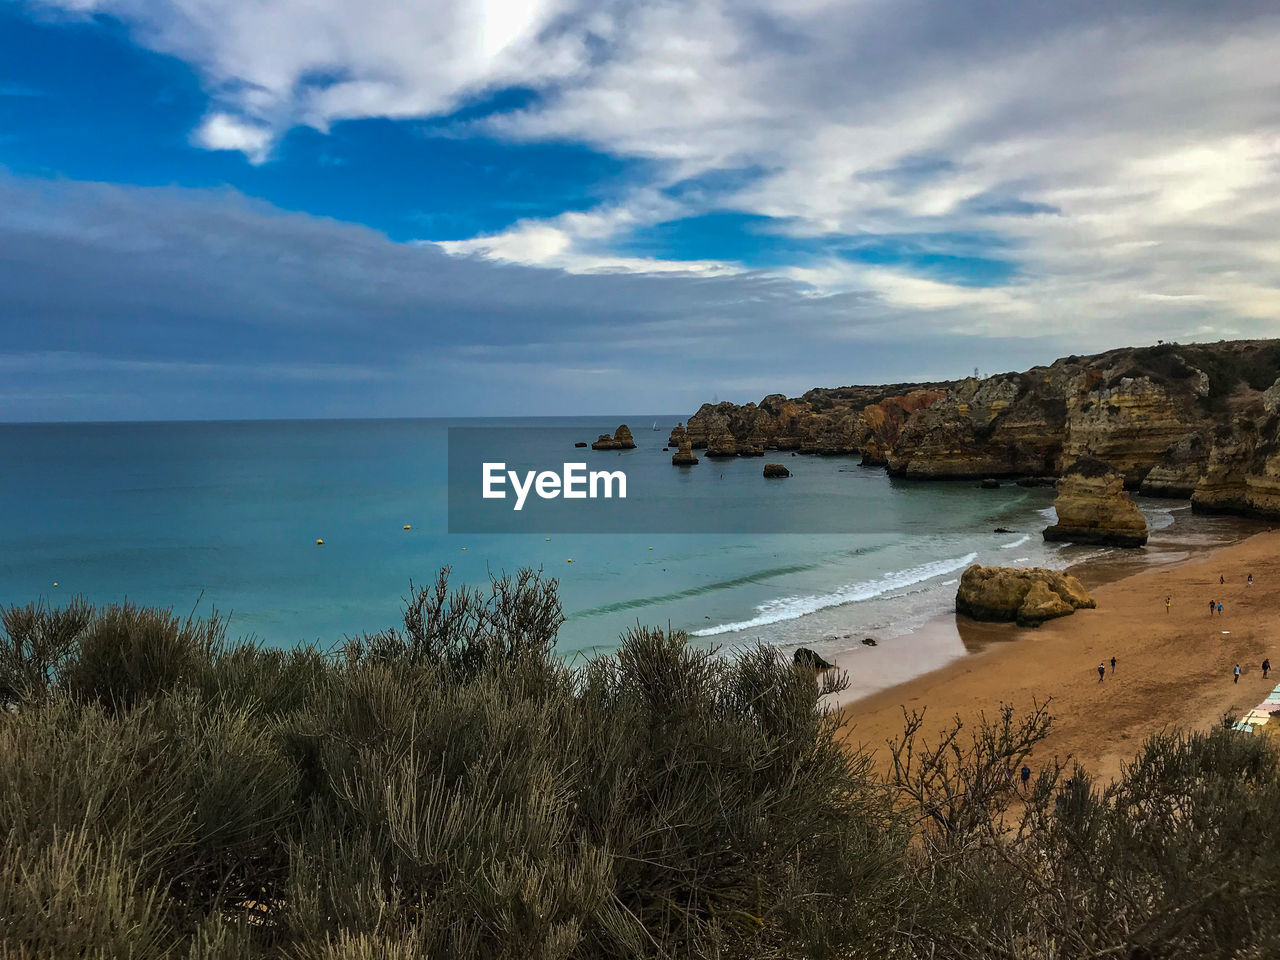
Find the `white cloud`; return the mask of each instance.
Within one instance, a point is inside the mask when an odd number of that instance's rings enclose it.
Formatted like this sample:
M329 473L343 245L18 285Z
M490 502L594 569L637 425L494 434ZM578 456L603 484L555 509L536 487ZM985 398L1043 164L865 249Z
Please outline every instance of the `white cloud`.
M299 122L323 130L341 118L440 116L484 92L519 83L540 93L531 107L474 121L469 129L515 141L568 140L652 163L652 180L590 211L519 223L495 234L440 245L451 254L570 271L728 273L742 268L712 257L684 262L630 254L622 242L636 229L720 208L782 219L790 236L816 240L839 234L906 236L943 255L954 237L976 237L970 248L1014 263L1011 279L986 289L944 282L921 268L872 269L818 253L781 271L817 294L859 295L950 329L964 322L993 336L1023 334L1031 316L1101 336L1131 340L1203 329L1280 333L1280 248L1273 228L1280 216L1280 58L1280 20L1273 3L1176 4L1155 0L1049 4L854 0L416 0L67 0L61 5L108 12L132 24L140 41L197 65L215 100L196 142L263 160L276 136ZM756 175L672 197L663 191L679 181L748 168Z
M212 150L227 150L243 152L253 163L263 162L267 157L273 138L270 128L257 124L245 122L224 113L215 113L208 116L193 135L193 142L202 147Z

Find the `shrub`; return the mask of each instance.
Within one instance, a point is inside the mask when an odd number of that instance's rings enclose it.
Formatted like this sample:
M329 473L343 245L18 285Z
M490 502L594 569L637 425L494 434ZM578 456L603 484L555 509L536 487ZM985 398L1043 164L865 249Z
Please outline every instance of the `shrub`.
M692 646L682 633L636 627L624 635L618 654L571 670L552 653L561 616L554 583L529 570L479 591L450 589L445 575L407 600L404 628L351 641L334 654L227 643L222 624L129 607L5 610L2 676L21 710L0 717L0 957L361 960L365 958L976 957L1263 957L1280 950L1277 890L1280 759L1271 744L1223 731L1155 737L1116 783L1102 789L1083 772L1044 766L1023 794L1008 773L1031 756L1050 724L1045 706L922 742L920 717L908 717L887 778L843 742L839 716L819 706L842 682L828 673L821 682L765 647L728 656Z

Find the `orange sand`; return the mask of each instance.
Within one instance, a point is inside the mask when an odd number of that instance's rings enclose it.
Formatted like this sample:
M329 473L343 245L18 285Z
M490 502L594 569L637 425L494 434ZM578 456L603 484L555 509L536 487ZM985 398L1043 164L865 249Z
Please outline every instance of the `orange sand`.
M975 651L933 671L844 705L849 743L864 745L886 763L885 740L901 734L904 709L927 708L926 730L930 735L957 716L970 722L982 712L995 716L1002 701L1024 713L1034 700L1052 699L1053 732L1037 751L1039 757L1079 760L1096 775L1113 778L1149 735L1163 729L1207 728L1229 711L1241 714L1259 703L1280 680L1276 672L1264 681L1259 665L1265 656L1280 665L1280 532L1265 532L1183 563L1153 568L1092 589L1098 606L1029 630L1005 624L979 624L957 616L955 624L964 648ZM1222 601L1224 613L1209 618L1209 599ZM1238 662L1244 672L1238 684L1232 682L1232 667ZM1107 678L1099 683L1096 667L1106 660ZM1164 597L1172 596L1172 609L1166 614ZM1245 586L1248 573L1253 573L1254 585ZM1118 658L1114 675L1108 661Z

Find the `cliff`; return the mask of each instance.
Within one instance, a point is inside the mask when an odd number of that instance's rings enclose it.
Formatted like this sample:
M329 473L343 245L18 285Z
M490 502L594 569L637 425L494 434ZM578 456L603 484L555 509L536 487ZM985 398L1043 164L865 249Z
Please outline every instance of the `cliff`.
M1267 392L1261 416L1242 415L1220 429L1209 453L1207 469L1197 484L1191 498L1193 508L1198 512L1234 514L1269 519L1280 519L1280 380Z
M1058 482L1058 494L1054 504L1058 521L1043 531L1044 540L1128 547L1140 547L1146 543L1148 536L1147 521L1123 489L1123 476L1099 460L1083 459L1070 466Z
M919 479L957 479L1059 477L1066 466L1085 458L1099 461L1123 477L1123 486L1149 495L1192 498L1196 508L1272 515L1280 506L1271 449L1279 438L1270 424L1280 416L1280 340L1261 340L1124 348L1090 356L1070 356L1031 370L948 382L815 389L793 399L774 393L756 404L706 403L686 423L691 446L707 450L709 456L758 455L771 449L823 454L860 454L865 464L885 466L891 475Z

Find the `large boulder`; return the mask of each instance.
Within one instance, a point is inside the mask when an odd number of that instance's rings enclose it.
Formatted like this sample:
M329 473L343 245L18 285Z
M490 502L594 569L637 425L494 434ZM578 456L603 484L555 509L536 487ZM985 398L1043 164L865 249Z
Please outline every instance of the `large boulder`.
M962 575L956 597L956 611L979 621L1012 621L1021 626L1037 626L1046 620L1070 614L1078 609L1095 607L1095 602L1077 578L1061 572L1042 568L989 567L976 564L966 569Z
M791 476L789 469L782 464L774 463L768 463L764 466L763 473L764 478L786 478Z
M1124 490L1124 477L1106 464L1093 459L1081 459L1066 470L1057 485L1058 493L1054 505L1059 521L1043 531L1044 540L1138 548L1147 542L1148 532L1145 518Z
M835 669L835 665L827 661L814 651L804 647L797 649L793 655L793 662L798 667L820 671Z

